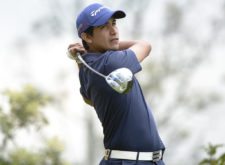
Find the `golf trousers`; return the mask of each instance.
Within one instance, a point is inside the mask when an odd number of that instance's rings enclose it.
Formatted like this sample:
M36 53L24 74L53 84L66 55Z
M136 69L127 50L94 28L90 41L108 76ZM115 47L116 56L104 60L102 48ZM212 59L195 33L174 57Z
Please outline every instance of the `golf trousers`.
M131 160L125 160L117 159L113 159L105 160L103 158L99 165L165 165L163 161L164 160L160 160L156 162L147 161L143 161L137 160L139 161Z

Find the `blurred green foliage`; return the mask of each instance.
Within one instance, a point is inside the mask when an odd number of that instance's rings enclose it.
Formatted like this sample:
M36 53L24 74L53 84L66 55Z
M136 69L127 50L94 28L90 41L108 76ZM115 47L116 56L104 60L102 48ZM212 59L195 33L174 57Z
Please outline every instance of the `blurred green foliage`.
M39 130L44 126L48 124L48 120L47 119L42 111L44 106L53 101L53 97L38 89L31 85L25 85L20 91L10 90L5 90L2 94L8 99L6 99L9 105L9 109L3 109L0 104L0 134L3 140L0 144L0 165L70 165L66 161L62 160L61 155L64 149L62 142L56 137L53 138L44 142L44 146L40 149L35 149L31 147L30 149L24 148L19 147L15 142L16 134L17 131L23 129L28 129L29 127L33 127L37 130ZM8 149L8 144L9 140L13 145L13 149Z
M3 142L1 148L4 149L7 145L8 140L13 140L14 136L14 132L15 133L17 129L26 128L30 126L35 126L37 130L38 129L47 124L48 122L44 115L43 114L40 110L41 108L51 101L51 97L37 89L31 85L25 85L21 91L17 91L9 90L4 91L3 94L7 97L9 105L10 106L9 111L4 111L1 107L0 110L0 130L3 136Z
M63 160L61 160L61 154L64 148L63 144L60 142L58 138L53 138L51 139L46 141L46 143L45 147L36 152L27 150L27 149L22 148L18 148L12 152L11 152L9 156L11 160L10 160L9 164L12 165L68 165L70 164Z
M41 113L39 109L43 106L47 104L51 99L51 97L47 95L30 85L26 85L23 89L22 91L16 91L6 90L5 93L8 96L10 105L11 107L10 111L10 115L15 119L16 119L15 124L19 127L23 127L33 123L37 123L42 125L47 123L47 121L43 114Z
M220 144L216 145L213 145L209 143L208 146L207 145L204 149L207 154L207 157L202 160L199 164L200 165L225 165L225 153L223 153L218 156L217 157L218 148L220 148L224 146L225 145Z

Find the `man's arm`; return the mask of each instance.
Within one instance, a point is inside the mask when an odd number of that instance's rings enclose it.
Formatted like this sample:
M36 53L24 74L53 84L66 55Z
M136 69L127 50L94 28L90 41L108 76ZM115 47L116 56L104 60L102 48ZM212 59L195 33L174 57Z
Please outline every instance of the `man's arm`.
M83 46L79 43L72 43L74 44L70 44L68 47L68 50L71 55L75 57L74 58L76 57L78 52L82 54L86 53L86 51ZM84 102L89 105L92 106L93 106L93 105L92 101L84 97L83 98ZM78 64L79 69L80 67L80 65Z
M132 50L135 54L139 62L142 62L149 54L151 50L151 46L148 42L144 41L139 41L139 40L137 41L120 41L119 45L119 49L121 50L128 49L128 48Z

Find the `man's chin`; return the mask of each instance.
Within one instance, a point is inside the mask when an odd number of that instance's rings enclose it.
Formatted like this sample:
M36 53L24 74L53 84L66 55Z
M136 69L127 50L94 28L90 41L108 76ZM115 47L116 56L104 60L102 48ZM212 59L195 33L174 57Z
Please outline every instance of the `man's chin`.
M118 50L119 50L119 44L118 46L114 46L110 49L115 51Z

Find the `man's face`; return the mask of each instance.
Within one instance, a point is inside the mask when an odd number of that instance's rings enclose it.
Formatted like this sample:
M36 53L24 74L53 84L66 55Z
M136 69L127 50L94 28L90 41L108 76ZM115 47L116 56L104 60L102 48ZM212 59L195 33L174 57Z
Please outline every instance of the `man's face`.
M90 38L92 41L89 46L90 46L90 50L93 52L104 52L108 50L118 50L119 48L119 36L118 29L116 25L116 20L112 18L108 20L108 21L105 25L99 26L94 28L93 34Z

